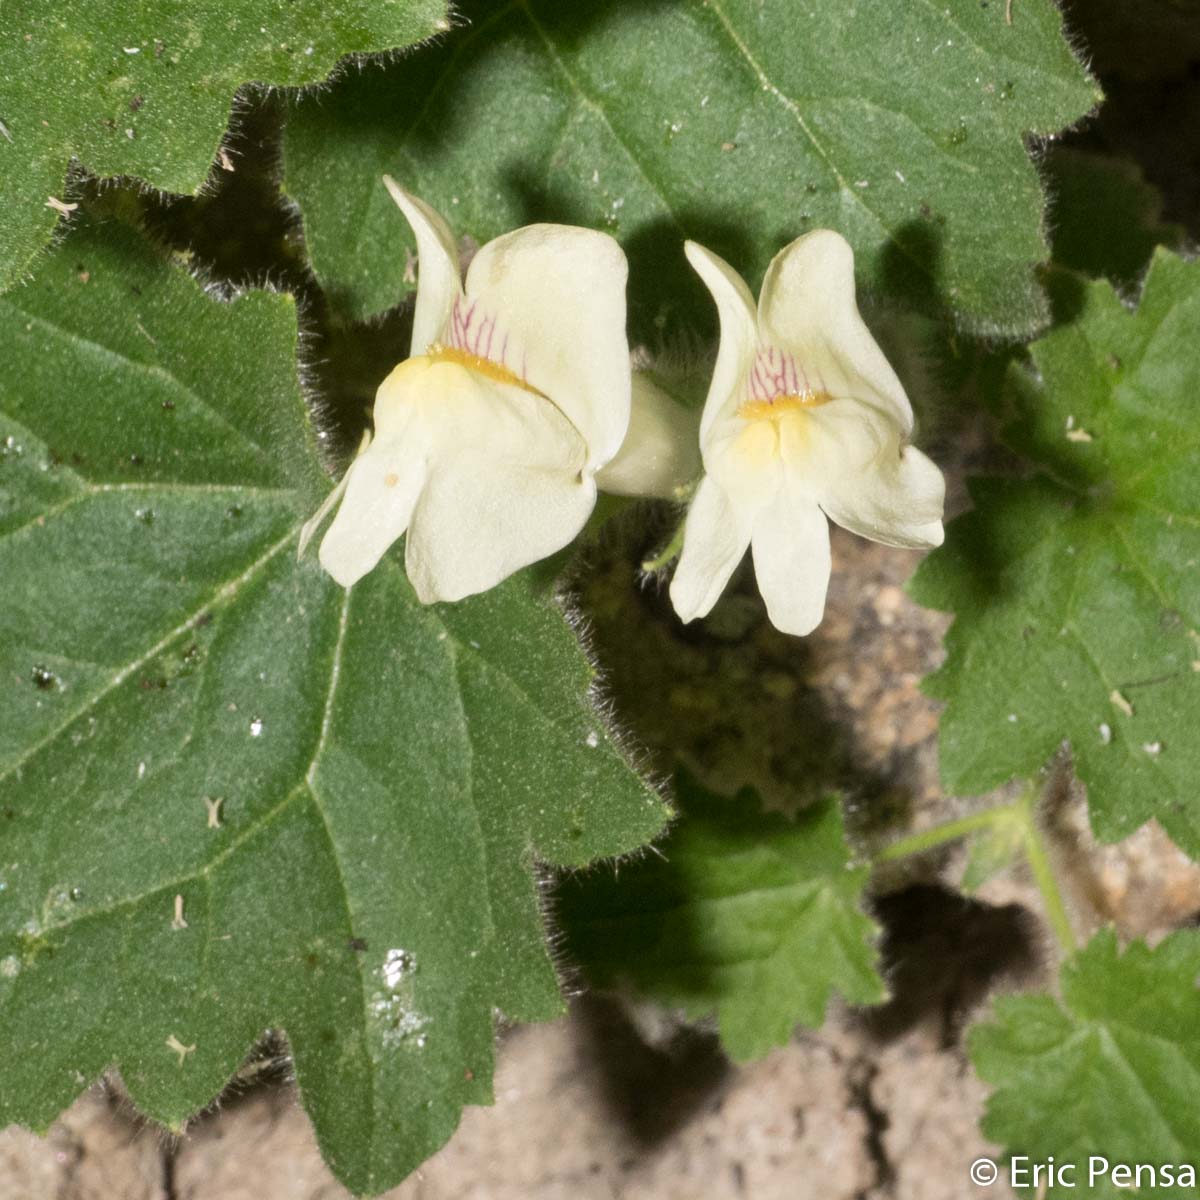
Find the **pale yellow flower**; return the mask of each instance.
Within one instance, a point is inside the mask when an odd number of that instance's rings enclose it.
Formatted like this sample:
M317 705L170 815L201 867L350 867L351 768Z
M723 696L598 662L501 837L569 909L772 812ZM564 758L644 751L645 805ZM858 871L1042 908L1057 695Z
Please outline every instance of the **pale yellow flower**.
M596 503L596 473L616 455L629 427L631 382L625 327L626 259L615 241L603 233L546 223L518 229L481 247L462 281L454 236L438 213L385 177L385 184L415 233L420 257L411 357L395 368L377 391L373 437L303 533L302 548L332 505L342 503L320 546L320 563L347 588L373 568L396 540L406 533L405 564L410 581L422 602L454 600L488 589L519 569L554 553L574 540Z
M757 309L744 282L724 260L695 243L687 243L686 255L713 295L719 311L722 340L701 421L700 440L705 473L687 515L682 554L669 591L677 612L685 622L709 613L748 547L771 622L786 633L808 634L821 622L831 567L827 518L855 533L888 545L932 548L943 540L944 477L934 463L908 443L913 429L912 409L902 386L862 320L856 305L852 249L839 234L823 229L801 237L778 254L767 271Z

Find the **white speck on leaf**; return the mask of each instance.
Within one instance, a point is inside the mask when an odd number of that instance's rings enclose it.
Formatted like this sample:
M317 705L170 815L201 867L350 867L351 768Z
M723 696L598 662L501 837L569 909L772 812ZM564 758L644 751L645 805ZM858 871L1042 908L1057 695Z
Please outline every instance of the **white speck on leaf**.
M401 948L392 948L387 953L381 971L385 985L391 990L395 990L406 976L415 969L416 964L413 956L407 951Z
M179 1056L179 1067L182 1069L187 1056L195 1052L196 1048L196 1044L184 1045L173 1032L166 1040L165 1044L171 1051Z
M586 736L586 745L590 748L596 748L599 744L599 735L593 731Z
M401 948L387 950L384 961L378 971L387 991L376 992L371 999L368 1012L380 1023L382 1045L389 1049L407 1043L423 1050L426 1042L425 1031L431 1020L412 1007L410 976L416 971L416 961L412 953Z
M219 797L214 798L204 797L204 803L206 807L207 819L207 828L212 829L217 829L221 827L221 808L223 804L223 798Z
M1142 748L1145 753L1152 757L1157 757L1161 752L1163 747L1161 741L1155 741L1142 744Z
M1112 737L1112 731L1110 726L1106 723L1101 723L1098 727L1101 743L1107 745L1111 743Z
M174 898L174 913L171 925L173 930L182 930L188 928L188 923L184 916L184 898L182 894L176 894Z
M1112 704L1127 717L1132 717L1134 714L1134 707L1118 690L1114 689L1111 693L1109 699Z

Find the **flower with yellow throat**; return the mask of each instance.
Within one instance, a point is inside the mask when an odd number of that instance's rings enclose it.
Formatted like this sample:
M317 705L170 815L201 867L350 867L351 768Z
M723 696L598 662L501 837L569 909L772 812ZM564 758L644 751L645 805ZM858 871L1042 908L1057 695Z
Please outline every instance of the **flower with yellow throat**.
M320 545L319 562L346 588L371 570L400 536L406 533L405 564L410 581L422 602L455 600L488 589L512 573L563 548L580 532L596 502L596 474L620 449L630 421L631 372L625 328L627 260L615 241L605 233L551 224L530 225L500 237L479 249L462 280L455 239L441 215L386 177L384 183L414 231L420 258L411 353L380 385L374 405L374 435L303 532L302 549L333 505L339 509Z
M690 241L685 252L717 302L721 327L719 351L699 428L704 474L686 517L682 553L669 591L675 608L685 622L709 613L748 548L771 622L784 633L808 634L821 622L831 568L828 520L874 541L902 547L933 547L943 540L944 479L935 464L908 443L913 429L913 413L904 389L863 322L856 305L853 252L836 232L818 229L781 250L767 270L757 308L744 282L724 260Z

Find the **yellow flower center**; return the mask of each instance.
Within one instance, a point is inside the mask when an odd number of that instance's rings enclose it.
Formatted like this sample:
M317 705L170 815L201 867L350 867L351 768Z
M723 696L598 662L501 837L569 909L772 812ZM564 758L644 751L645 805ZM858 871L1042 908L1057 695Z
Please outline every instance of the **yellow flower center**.
M477 372L496 382L517 387L549 401L548 396L503 364L457 347L435 342L429 345L424 357L432 364L443 363L453 363Z
M826 391L816 391L797 394L778 395L769 399L749 399L740 404L736 411L738 416L744 419L753 420L764 418L777 419L787 413L799 410L814 408L830 402L834 398Z
M429 345L425 357L432 363L452 363L469 368L499 383L518 387L537 395L544 397L544 393L535 388L505 365L463 349L436 342Z

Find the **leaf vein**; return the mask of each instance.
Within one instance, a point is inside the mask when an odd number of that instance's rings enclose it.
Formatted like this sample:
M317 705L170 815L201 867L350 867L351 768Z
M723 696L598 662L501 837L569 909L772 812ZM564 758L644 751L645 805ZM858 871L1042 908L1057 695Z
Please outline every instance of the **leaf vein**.
M91 709L176 639L193 628L211 606L233 596L297 536L297 529L291 529L238 575L207 596L204 602L182 622L169 631L143 654L116 672L108 682L67 715L61 722L0 772L0 782L19 772L30 760L55 741L82 715Z

